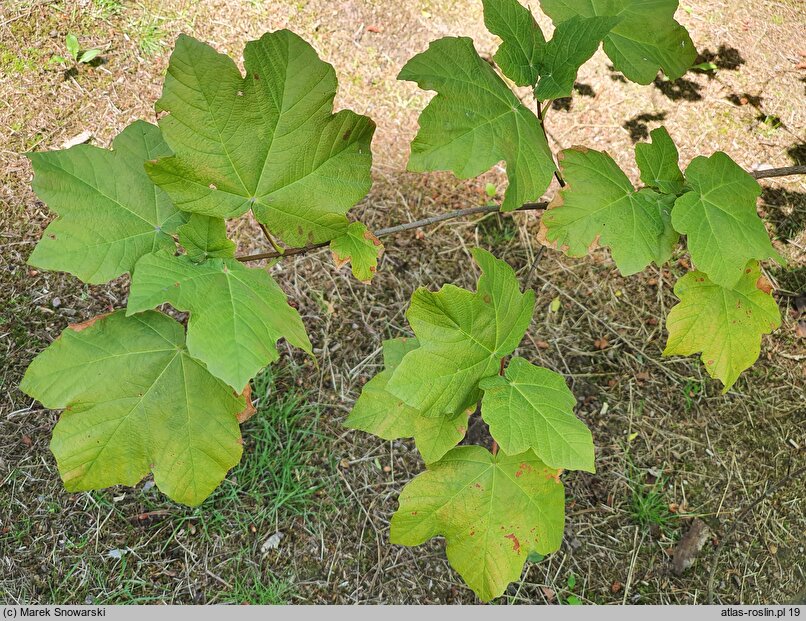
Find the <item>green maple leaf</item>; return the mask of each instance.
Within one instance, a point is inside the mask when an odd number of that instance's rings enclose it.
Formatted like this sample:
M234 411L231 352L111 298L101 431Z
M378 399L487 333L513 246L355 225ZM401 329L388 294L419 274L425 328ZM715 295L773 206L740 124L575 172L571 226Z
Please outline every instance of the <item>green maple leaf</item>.
M187 347L191 355L205 363L211 373L239 391L264 367L280 357L275 343L281 338L311 354L311 346L298 312L288 305L286 296L266 270L247 268L234 259L211 259L199 264L184 256L174 256L168 253L147 255L137 264L132 281L127 311L129 316L168 302L178 310L190 312L187 337Z
M520 357L515 357L510 361L504 376L495 376L483 379L479 385L484 391L482 402L482 418L488 423L491 434L505 453L516 454L531 449L548 467L594 472L594 447L591 433L587 426L575 416L573 411L576 401L561 375L545 368L537 367Z
M171 235L186 217L173 207L167 194L155 187L143 169L144 161L170 153L157 127L137 120L114 139L111 151L88 145L78 145L66 150L28 154L34 169L33 190L60 217L48 226L28 261L31 265L45 269L69 272L89 284L102 284L132 270L137 260L145 254L164 248L175 248Z
M620 21L617 17L574 17L557 25L551 40L547 43L540 61L539 78L534 96L540 101L544 101L571 96L579 68L593 56L602 40Z
M677 149L667 130L662 126L651 131L652 143L640 143L635 146L635 158L640 171L640 178L648 186L655 188L661 192L667 194L678 195L683 191L684 181L683 175L679 167L679 157Z
M489 31L502 39L502 43L494 57L496 63L504 74L519 86L534 86L537 82L540 59L546 42L542 32L530 11L516 0L483 0L485 26Z
M345 423L348 428L365 431L387 440L409 437L413 437L417 447L426 463L431 463L440 459L463 438L467 429L468 411L463 411L452 417L426 417L387 391L386 386L394 371L408 352L413 351L419 346L417 340L412 338L399 338L384 341L383 346L385 369L369 381L364 387Z
M341 235L331 240L330 247L337 269L350 262L353 275L361 282L369 283L376 272L378 261L383 251L383 245L377 237L361 222L355 222L350 224L346 231Z
M636 191L629 179L607 153L578 147L562 151L560 155L562 174L567 184L559 193L543 217L547 241L555 242L571 256L584 256L599 237L600 244L610 247L614 261L623 275L628 275L641 271L653 261L660 266L670 258L679 236L671 227L669 211L674 197L665 196L650 189Z
M729 289L712 282L705 273L696 271L686 274L675 284L674 293L681 300L669 313L666 324L669 335L664 355L689 355L702 352L701 358L710 376L722 380L725 393L736 381L741 373L756 361L760 353L761 336L779 328L781 321L779 309L774 299L766 290L766 284L757 261L750 261L735 288Z
M127 318L121 310L80 329L69 328L30 364L20 388L50 409L65 409L54 430L51 446L67 490L82 491L120 484L133 486L151 471L158 487L174 501L198 506L224 478L228 470L240 461L242 450L237 414L246 402L186 352L183 327L169 317L153 311Z
M406 355L389 380L387 390L426 417L445 416L452 418L477 402L481 394L477 383L483 378L498 373L501 358L510 354L519 344L531 320L534 307L534 291L521 292L513 268L486 251L476 248L472 252L483 273L478 282L476 294L449 284L436 293L420 288L414 293L407 317L421 346Z
M730 289L740 282L748 260L772 258L783 264L784 260L773 248L763 222L756 212L756 199L762 193L757 181L740 167L725 153L718 152L709 157L696 157L686 169L686 182L691 191L684 194L676 200L671 217L672 224L677 231L687 235L687 246L698 269L706 273L711 281Z
M616 17L620 20L604 38L604 50L616 68L632 81L649 85L655 78L661 69L672 80L679 78L687 71L696 57L696 51L687 30L673 19L678 5L678 0L539 0L543 11L551 17L556 26L575 17Z
M345 213L370 190L371 142L375 126L370 119L347 110L331 114L338 83L332 66L320 60L313 48L296 35L283 29L247 43L244 54L245 78L229 57L190 37L180 36L172 54L158 111L170 112L158 122L174 155L146 166L153 180L168 193L181 210L222 218L234 218L252 209L258 221L292 246L328 241L342 234L349 225Z
M179 242L185 249L189 257L195 262L202 262L209 258L234 258L236 245L227 238L226 222L222 219L192 213L187 223L178 227Z
M447 545L447 555L451 564L483 602L502 594L508 584L520 577L524 563L531 552L548 554L560 548L564 526L564 491L556 469L549 468L530 452L508 457L500 451L496 457L481 446L464 446L453 449L441 461L431 465L405 487L400 496L400 505L391 522L390 542L411 546L420 544L435 536L444 535Z
M557 26L552 40L547 43L531 12L516 0L483 0L485 23L488 30L503 40L494 58L502 72L520 86L537 86L535 96L540 101L570 96L579 69L595 52L603 38L620 19L609 17L576 17Z
M502 207L502 211L512 211L527 202L536 200L548 186L556 168L543 131L537 118L512 92L489 64L478 55L471 39L449 37L432 42L427 50L411 59L403 68L397 79L417 82L420 88L439 92L420 115L420 129L412 144L408 169L415 172L449 170L462 179L474 178L494 166L505 159L509 184Z

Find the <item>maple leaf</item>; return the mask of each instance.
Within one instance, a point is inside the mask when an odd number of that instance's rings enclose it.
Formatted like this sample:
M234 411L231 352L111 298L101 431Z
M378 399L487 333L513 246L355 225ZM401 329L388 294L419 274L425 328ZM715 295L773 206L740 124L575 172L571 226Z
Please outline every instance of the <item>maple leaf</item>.
M513 268L486 251L476 248L471 252L482 271L475 293L448 284L436 293L421 288L414 293L407 317L419 342L419 347L405 356L389 380L386 389L409 406L427 416L445 416L452 418L477 402L481 394L477 384L483 378L497 373L501 358L511 353L520 342L531 320L534 307L534 291L521 292Z
M511 211L530 201L537 200L549 184L556 169L545 135L536 116L512 92L489 64L478 55L471 39L449 37L432 42L427 50L408 60L397 79L417 82L421 89L438 91L419 118L420 129L412 144L408 169L415 172L451 170L461 179L473 178L488 170L502 160L506 161L509 184L502 206L502 211Z
M670 211L674 197L661 194L650 189L635 190L630 180L607 153L579 147L563 150L560 156L562 174L567 184L558 194L542 218L545 238L548 243L555 243L571 256L584 256L597 240L603 245L610 247L614 261L623 275L638 273L653 261L659 266L670 258L679 236L671 226Z
M444 535L447 545L447 555L451 564L483 602L502 594L508 584L520 577L523 566L530 552L548 554L560 548L564 526L564 490L557 471L546 466L531 451L510 457L500 451L494 456L482 446L462 446L452 450L439 462L428 466L426 471L407 484L401 494L399 510L392 516L390 542L411 546L420 544L435 536Z
M172 53L161 99L157 102L157 112L168 112L158 123L174 155L146 165L149 175L182 210L220 218L235 218L251 209L258 221L291 246L329 241L347 230L346 212L367 193L371 185L371 139L376 125L368 118L347 110L331 113L338 85L333 67L319 59L312 47L298 36L284 29L247 43L244 53L245 77L231 58L190 37L181 34Z
M170 153L157 127L139 120L125 128L112 142L112 151L82 144L63 150L28 154L34 169L33 190L59 217L49 225L27 262L39 268L69 272L89 284L102 284L131 271L139 258L148 253L161 249L173 249L175 245L172 235L187 217L174 207L166 193L155 187L143 169L145 161Z
M385 369L370 380L364 387L345 423L348 428L362 430L387 440L409 437L413 437L417 447L426 463L437 461L463 438L467 429L468 412L462 411L451 417L426 417L387 390L387 384L393 373L408 352L416 350L419 344L415 338L399 338L384 341L383 346Z
M240 462L242 447L237 415L247 407L244 399L187 353L182 325L165 315L152 311L128 318L122 310L101 318L79 331L69 328L30 364L20 388L50 409L65 409L54 430L51 446L67 491L91 490L119 484L133 486L152 471L157 487L175 501L197 506L220 484L229 469Z
M480 386L484 391L482 402L482 418L488 423L491 435L506 454L518 454L530 448L548 467L594 472L594 447L590 430L574 414L575 399L561 375L550 370L533 365L523 358L515 357L509 363L503 376L493 376L482 380Z
M706 273L711 281L729 289L734 287L743 277L748 260L772 258L783 265L785 261L772 246L763 222L757 214L756 200L762 191L756 180L724 153L718 152L709 157L696 157L686 169L686 184L690 191L677 198L671 216L671 223L677 231L687 236L687 246L697 268Z
M604 38L604 50L616 68L630 80L642 84L650 84L661 69L671 81L681 77L691 66L697 54L687 30L674 19L679 0L539 0L543 11L551 18L556 26L576 17L616 17L620 20Z
M298 312L289 305L283 291L264 269L246 267L234 259L210 259L197 264L189 256L177 256L167 253L146 255L136 266L128 302L127 313L132 315L168 302L178 310L190 312L186 345L191 355L205 363L211 373L239 391L264 367L280 357L275 343L281 338L311 354L311 345Z
M331 240L330 247L337 269L349 263L352 269L353 274L360 282L369 283L376 272L378 261L383 252L383 245L377 237L369 231L363 223L355 222L350 224L345 233Z
M694 271L683 276L675 285L674 293L681 300L669 313L666 324L669 335L664 355L687 355L702 352L701 358L710 376L721 380L724 385L724 393L735 383L741 373L756 361L760 353L761 336L779 328L781 321L780 312L774 298L759 285L762 278L760 268L756 261L749 261L740 280L732 290L713 283L705 273Z

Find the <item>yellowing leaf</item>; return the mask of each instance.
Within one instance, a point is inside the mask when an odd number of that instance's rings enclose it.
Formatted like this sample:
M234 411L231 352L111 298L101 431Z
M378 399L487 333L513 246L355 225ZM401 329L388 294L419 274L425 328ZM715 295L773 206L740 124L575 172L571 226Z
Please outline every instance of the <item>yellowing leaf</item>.
M691 272L682 277L675 286L674 293L681 300L670 312L666 323L669 336L664 355L687 355L702 352L701 358L710 376L721 380L724 385L724 393L734 384L741 372L750 367L759 358L761 337L779 327L781 319L777 304L770 294L758 286L762 277L757 261L750 261L735 288L729 289L711 282L707 275L701 272Z
M209 373L204 365L187 355L182 326L169 317L152 311L128 319L121 310L87 325L79 331L69 328L32 362L26 373L20 388L50 409L65 409L53 433L51 448L68 491L82 491L120 484L133 486L151 471L160 490L177 502L198 506L224 478L228 470L240 461L242 449L237 414L246 408L244 398Z
M556 551L561 543L564 525L564 490L556 469L547 468L531 451L509 457L500 452L495 456L480 446L463 446L454 449L408 484L401 493L399 509L392 518L390 539L394 543L412 546L420 544L435 536L444 536L447 544L447 555L451 564L482 601L488 601L502 594L509 583L519 578L525 561L531 552L546 554Z
M383 251L383 246L379 239L361 222L355 222L350 224L345 233L331 240L330 246L337 269L350 262L353 274L360 282L369 283L377 270L377 263Z

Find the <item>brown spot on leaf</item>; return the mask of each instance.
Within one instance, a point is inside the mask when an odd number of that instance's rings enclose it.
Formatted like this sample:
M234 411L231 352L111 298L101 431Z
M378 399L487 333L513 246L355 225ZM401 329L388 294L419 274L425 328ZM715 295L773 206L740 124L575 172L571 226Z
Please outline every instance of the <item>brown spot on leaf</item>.
M259 81L259 74L257 73L253 73L253 78L255 81Z
M352 133L352 129L347 129L343 135L342 138L343 141L348 141Z
M491 303L491 297L489 294L485 294L483 297L483 299L484 303L488 304Z
M766 277L762 275L757 279L756 284L756 288L762 291L767 294L771 294L773 288L772 284Z
M248 384L241 394L245 399L245 408L236 415L239 425L250 419L257 412L252 402L252 392L251 385Z
M505 535L505 538L511 540L513 543L513 549L516 554L520 554L520 543L518 539L513 532Z
M90 327L100 320L106 317L112 313L104 313L93 317L83 322L68 325L68 328L76 332L79 332Z

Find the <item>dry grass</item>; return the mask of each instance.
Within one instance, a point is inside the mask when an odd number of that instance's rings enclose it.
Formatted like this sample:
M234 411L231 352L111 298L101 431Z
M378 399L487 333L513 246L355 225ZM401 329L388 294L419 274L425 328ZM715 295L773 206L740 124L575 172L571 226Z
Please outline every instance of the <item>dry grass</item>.
M82 602L86 601L416 603L474 602L474 597L447 565L441 541L410 549L388 544L388 524L401 486L423 468L410 442L384 442L339 426L364 382L379 369L381 339L407 332L404 311L414 288L451 282L471 288L476 280L468 249L477 244L491 249L525 275L534 260L538 219L532 213L451 223L389 241L380 274L369 288L332 269L325 251L283 262L273 270L304 316L318 356L318 369L294 353L285 357L275 393L260 415L282 422L276 436L252 422L244 464L212 499L197 511L178 508L144 486L85 494L64 493L47 445L56 414L42 410L15 388L27 363L67 324L125 302L126 280L105 287L87 287L64 275L39 273L23 263L50 216L29 190L30 169L22 151L55 148L85 129L102 146L135 117L151 120L171 42L183 30L238 56L245 40L284 26L301 33L336 67L342 87L337 103L377 119L373 193L355 212L374 227L480 203L485 182L504 183L500 170L461 184L448 174L422 176L401 172L426 94L393 78L406 59L440 35L471 34L482 52L495 50L475 0L398 3L364 0L148 2L11 0L0 9L0 312L0 567L0 601ZM568 577L576 576L575 594L585 603L702 603L716 541L725 534L739 512L774 482L803 463L806 440L804 341L797 338L787 295L779 297L785 324L764 342L761 360L725 397L694 359L663 359L663 317L673 303L672 284L686 269L677 263L627 279L619 276L605 251L575 261L547 252L534 275L539 308L519 354L565 374L579 400L578 413L592 428L597 448L597 475L567 474L568 516L563 550L525 569L522 583L512 586L502 602L555 603L569 596ZM663 122L679 144L683 162L722 149L744 166L785 165L804 158L804 72L795 69L806 13L796 0L747 4L695 1L679 14L700 49L721 68L713 75L690 73L682 80L645 87L619 82L601 53L580 73L577 97L549 112L548 131L556 149L579 143L606 149L633 175L632 142ZM739 523L717 566L716 596L723 602L788 602L806 590L806 482L795 479ZM770 273L784 292L806 292L806 184L801 180L767 181L761 207L790 270ZM284 495L249 473L271 455L270 442L298 447L287 456L300 461L291 478L310 491L297 504L279 503ZM679 578L672 574L669 553L694 514L703 517L715 534L693 569ZM69 74L46 63L71 31L87 46L105 47L102 64ZM301 392L317 407L298 419L265 408ZM245 220L232 226L242 250L263 248L252 222ZM635 503L650 492L659 498L647 519ZM264 541L276 531L285 534L277 550L260 551ZM677 510L655 526L664 503ZM560 311L548 311L558 295ZM274 476L282 465L265 465Z

